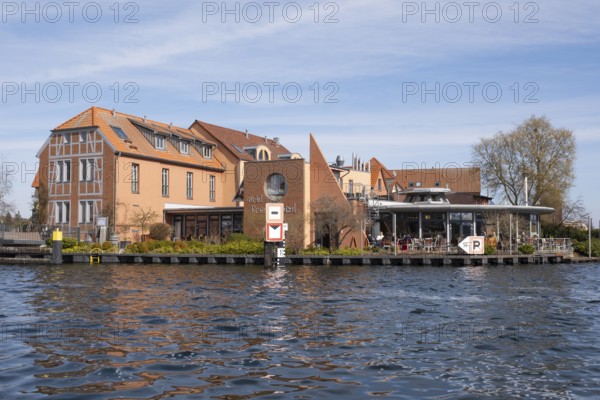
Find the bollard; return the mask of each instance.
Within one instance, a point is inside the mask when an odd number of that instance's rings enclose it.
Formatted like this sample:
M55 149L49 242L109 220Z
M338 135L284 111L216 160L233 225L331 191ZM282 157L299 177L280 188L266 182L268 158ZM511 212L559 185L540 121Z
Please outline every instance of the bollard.
M264 266L269 268L274 266L273 265L274 261L273 252L273 247L271 242L265 241L264 242Z
M53 231L52 242L52 264L58 265L63 263L62 254L63 242L63 234L57 227L56 231Z

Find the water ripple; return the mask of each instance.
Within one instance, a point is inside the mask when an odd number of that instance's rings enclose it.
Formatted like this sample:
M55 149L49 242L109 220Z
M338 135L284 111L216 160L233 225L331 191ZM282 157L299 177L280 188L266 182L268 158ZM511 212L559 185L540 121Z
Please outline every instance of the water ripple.
M597 338L600 301L597 290L600 282L599 265L554 265L448 268L426 267L293 267L275 270L244 266L72 265L56 267L22 267L0 266L2 296L0 302L0 388L3 397L14 399L212 398L217 399L288 398L437 398L441 399L574 398L600 397L600 342Z

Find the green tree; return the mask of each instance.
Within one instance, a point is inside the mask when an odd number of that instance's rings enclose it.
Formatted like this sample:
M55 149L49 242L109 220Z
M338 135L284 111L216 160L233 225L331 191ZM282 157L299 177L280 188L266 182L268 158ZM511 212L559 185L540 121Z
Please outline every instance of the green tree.
M527 192L529 204L547 206L561 209L567 200L567 195L574 182L575 138L572 131L566 129L553 127L547 118L533 116L508 133L501 132L490 138L482 138L472 149L473 161L480 166L484 184L494 196L498 196L512 204L523 204L525 199L525 178L529 178Z

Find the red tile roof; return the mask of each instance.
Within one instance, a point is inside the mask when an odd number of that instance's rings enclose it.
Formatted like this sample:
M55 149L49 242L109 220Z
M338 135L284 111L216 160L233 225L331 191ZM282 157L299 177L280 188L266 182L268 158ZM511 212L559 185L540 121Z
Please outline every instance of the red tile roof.
M370 161L371 173L371 187L376 187L378 178L380 171L384 180L390 179L394 179L397 184L402 187L399 183L394 174L383 165L377 158L373 157ZM388 186L387 181L384 186L386 187Z
M119 112L97 107L92 107L55 128L54 131L61 131L86 128L92 128L99 129L116 153L147 158L155 158L163 161L181 163L207 167L213 169L223 169L222 162L214 153L212 159L205 159L191 144L189 148L189 154L182 154L169 140L165 140L165 150L156 149L153 143L150 143L134 124L138 124L168 137L172 135L192 141L197 140L211 144L188 129ZM120 127L127 136L127 140L119 137L112 127Z
M279 156L292 154L289 150L281 144L277 144L274 139L269 139L248 133L227 128L207 123L196 119L195 123L205 130L221 144L236 156L241 159L250 161L256 159L250 154L243 149L258 146L265 146L271 153L271 160L279 159Z

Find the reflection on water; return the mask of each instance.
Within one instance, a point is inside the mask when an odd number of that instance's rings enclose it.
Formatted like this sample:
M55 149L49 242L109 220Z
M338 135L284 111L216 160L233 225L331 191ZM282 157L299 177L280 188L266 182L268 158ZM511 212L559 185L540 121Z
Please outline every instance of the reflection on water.
M293 267L279 269L239 266L72 265L57 267L0 267L2 296L0 302L0 390L3 398L113 399L210 398L218 399L281 398L351 398L382 397L405 398L571 398L600 396L600 359L597 317L600 305L598 265L576 266L572 265L450 268L406 267Z

